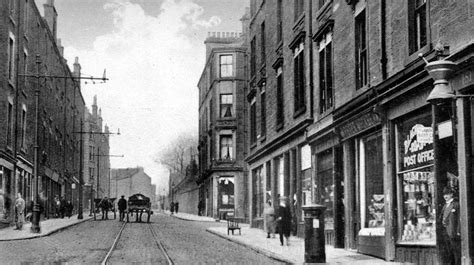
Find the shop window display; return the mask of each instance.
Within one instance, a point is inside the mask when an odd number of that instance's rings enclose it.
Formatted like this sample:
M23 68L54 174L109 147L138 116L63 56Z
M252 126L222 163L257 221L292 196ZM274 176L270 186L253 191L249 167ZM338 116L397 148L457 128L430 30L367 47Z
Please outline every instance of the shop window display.
M398 174L399 206L402 210L400 214L399 242L405 244L410 244L433 245L436 243L436 208L434 199L435 189L435 180L433 170L433 134L430 115L421 115L405 120L397 125L398 155Z
M367 235L380 236L385 234L385 218L384 199L383 178L382 137L381 133L377 133L368 137L361 139L359 148L360 154L360 173L361 201L361 216L364 229L358 233L361 235Z

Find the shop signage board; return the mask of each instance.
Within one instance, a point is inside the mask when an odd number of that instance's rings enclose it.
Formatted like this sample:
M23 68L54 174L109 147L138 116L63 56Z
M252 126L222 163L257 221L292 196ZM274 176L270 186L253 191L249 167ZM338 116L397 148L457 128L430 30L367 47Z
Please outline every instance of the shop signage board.
M349 122L339 127L339 133L342 139L345 139L356 135L360 133L377 125L381 123L380 117L376 114L372 112L368 112Z
M403 139L401 156L401 171L404 171L412 169L418 168L432 164L434 160L433 141L433 133L432 128L417 123L416 125L404 127L401 132Z

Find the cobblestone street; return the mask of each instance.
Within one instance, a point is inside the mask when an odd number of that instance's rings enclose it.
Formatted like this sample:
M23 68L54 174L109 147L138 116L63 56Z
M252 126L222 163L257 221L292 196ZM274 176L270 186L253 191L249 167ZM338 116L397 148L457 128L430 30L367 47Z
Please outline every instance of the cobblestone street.
M70 264L100 264L112 245L122 223L112 219L107 221L89 221L73 226L49 236L33 239L0 242L0 258L3 262L15 264L26 262L42 263L63 262ZM162 214L152 215L152 226L162 244L175 264L205 263L212 264L219 263L224 264L228 263L263 264L277 264L278 262L247 248L216 236L205 231L207 227L225 226L225 223L201 222L193 222L182 220ZM143 264L165 264L166 262L146 223L128 223L125 228L109 260L109 264L128 264L136 262Z

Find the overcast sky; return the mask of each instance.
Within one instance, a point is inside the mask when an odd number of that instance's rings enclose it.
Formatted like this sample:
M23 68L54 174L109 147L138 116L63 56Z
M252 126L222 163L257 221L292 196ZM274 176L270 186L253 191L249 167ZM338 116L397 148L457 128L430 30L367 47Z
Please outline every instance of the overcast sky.
M113 132L120 128L121 136L111 136L111 155L124 155L124 158L111 158L111 167L116 168L143 166L146 173L152 177L152 182L158 185L157 191L161 193L167 184L168 176L167 170L154 162L157 152L183 131L191 131L197 134L198 116L198 95L197 84L204 65L205 50L204 41L208 32L219 31L242 32L240 20L250 0L56 0L55 4L58 15L58 35L65 49L65 56L71 67L77 55L82 68L82 74L101 77L105 67L110 80L105 84L82 84L82 91L86 104L91 107L93 95L97 96L104 120ZM43 13L43 4L47 0L36 0L39 10Z

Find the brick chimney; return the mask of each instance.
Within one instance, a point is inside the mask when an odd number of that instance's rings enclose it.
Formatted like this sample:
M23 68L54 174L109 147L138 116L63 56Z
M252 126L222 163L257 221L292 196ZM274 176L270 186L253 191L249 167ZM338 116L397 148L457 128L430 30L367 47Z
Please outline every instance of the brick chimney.
M44 9L44 18L48 25L53 35L54 39L55 40L56 40L57 32L57 12L54 5L54 0L48 0L46 1L48 2L43 5Z
M73 73L72 73L74 77L79 77L76 80L77 85L80 87L80 79L79 79L81 76L81 66L79 62L79 58L77 57L75 57L75 61L73 65Z
M98 112L97 101L97 97L95 94L93 98L92 113L93 119L97 121L98 119Z
M98 126L101 131L102 131L103 120L102 117L101 109L99 107L98 114Z

